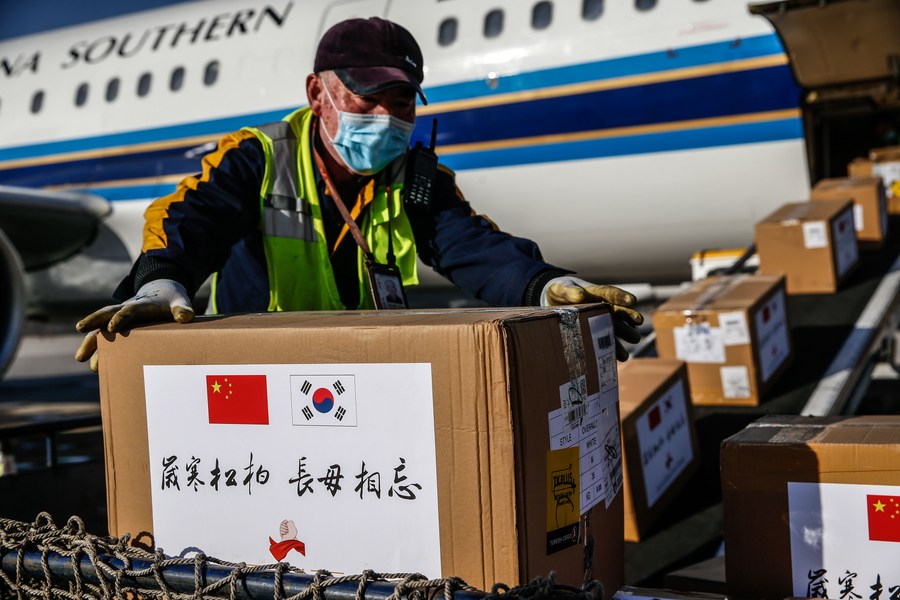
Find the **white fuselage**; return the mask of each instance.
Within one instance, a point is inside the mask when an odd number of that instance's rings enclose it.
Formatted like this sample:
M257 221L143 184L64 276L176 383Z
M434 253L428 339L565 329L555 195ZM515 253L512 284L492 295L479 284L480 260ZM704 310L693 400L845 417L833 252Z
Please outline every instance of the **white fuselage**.
M438 155L457 172L457 181L468 201L507 232L537 240L547 261L605 281L677 281L689 278L691 253L704 248L745 246L752 241L754 223L784 202L806 197L809 185L799 101L784 53L768 23L734 0L665 0L643 12L627 1L604 2L600 17L585 19L583 0L555 0L549 26L535 28L532 2L500 0L487 4L473 0L261 0L221 0L194 2L0 42L0 184L87 191L112 199L114 210L96 244L119 245L113 260L98 247L88 250L92 258L107 261L106 279L119 279L140 251L142 214L149 201L172 191L181 177L198 171L204 145L239 127L274 120L305 102L305 83L318 39L328 26L346 17L380 15L405 25L419 41L425 58L425 91L430 104L419 107L418 139L423 139L438 118ZM492 38L484 33L490 11L502 11L502 31ZM455 18L455 40L441 44L441 31L447 36ZM118 79L118 96L108 101L107 90ZM43 92L41 109L32 112L39 91ZM182 68L182 87L170 89ZM76 106L79 87L86 93L84 103Z

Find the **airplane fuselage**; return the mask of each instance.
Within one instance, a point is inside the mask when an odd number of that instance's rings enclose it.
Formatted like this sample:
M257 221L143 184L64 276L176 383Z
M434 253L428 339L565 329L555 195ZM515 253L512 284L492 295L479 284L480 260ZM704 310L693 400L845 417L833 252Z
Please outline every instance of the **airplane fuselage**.
M438 120L438 155L455 171L465 198L507 232L537 240L547 261L604 281L680 281L689 278L691 254L703 248L738 247L751 243L753 224L780 204L805 197L809 187L799 94L781 45L767 22L732 0L668 0L642 11L634 3L561 0L549 4L499 0L489 6L474 0L354 0L223 0L190 3L0 42L0 185L89 192L110 199L114 208L96 242L82 255L34 276L39 282L85 289L84 278L94 277L88 292L106 297L140 251L142 214L149 201L171 192L182 177L199 171L199 158L219 136L241 127L276 120L305 102L305 82L319 37L332 23L351 16L380 15L403 24L414 34L424 51L427 106L419 106L415 140L427 138L433 118ZM98 260L107 268L85 275Z

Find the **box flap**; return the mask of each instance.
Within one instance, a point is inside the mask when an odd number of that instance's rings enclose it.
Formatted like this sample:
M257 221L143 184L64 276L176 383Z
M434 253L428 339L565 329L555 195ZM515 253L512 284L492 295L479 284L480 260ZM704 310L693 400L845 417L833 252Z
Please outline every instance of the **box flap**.
M820 220L829 220L848 208L850 201L849 196L847 200L835 200L811 202L796 202L784 204L759 222L759 225L776 225L781 226L805 221Z
M659 307L657 313L711 310L730 309L748 309L753 306L780 281L781 277L772 275L737 275L733 276L713 277L698 282L689 289L674 296Z
M623 421L644 403L653 393L657 392L668 379L674 378L679 371L684 368L685 364L682 360L654 358L632 358L618 367L620 410Z
M823 2L819 0L784 0L750 6L750 12L764 17L772 23L789 55L794 75L800 85L809 90L853 83L893 80L900 55L900 4L892 0L869 0L865 2L838 0Z
M820 180L813 188L814 191L832 191L837 192L846 191L848 199L853 196L853 192L862 187L880 188L882 180L878 177L839 177Z

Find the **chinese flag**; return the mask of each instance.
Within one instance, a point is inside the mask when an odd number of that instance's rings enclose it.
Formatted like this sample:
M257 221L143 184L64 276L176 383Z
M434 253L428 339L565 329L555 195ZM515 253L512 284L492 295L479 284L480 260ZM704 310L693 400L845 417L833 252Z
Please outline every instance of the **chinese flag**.
M209 424L268 424L268 409L266 375L206 375Z
M655 430L657 426L661 423L661 413L659 405L654 406L648 414L648 424L651 431Z
M875 541L881 541L900 542L900 496L872 495L867 495L869 539Z

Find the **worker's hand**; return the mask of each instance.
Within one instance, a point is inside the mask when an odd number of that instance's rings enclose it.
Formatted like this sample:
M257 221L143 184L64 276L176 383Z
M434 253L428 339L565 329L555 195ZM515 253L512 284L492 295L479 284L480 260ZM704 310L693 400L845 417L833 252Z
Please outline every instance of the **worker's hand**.
M174 320L179 323L189 323L194 317L194 312L185 288L178 282L166 278L146 283L140 288L135 296L122 303L104 307L81 320L75 325L78 332L89 332L76 352L75 359L82 362L90 360L90 367L93 372L98 372L97 350L97 336L102 328L112 333L126 331L136 324L154 321Z
M630 355L619 340L624 340L630 343L638 343L641 337L636 327L643 323L643 315L633 308L637 300L633 294L614 286L594 284L572 276L563 276L551 280L545 285L541 297L541 306L554 306L585 303L606 302L612 306L612 316L616 338L616 356L619 361L626 361Z

